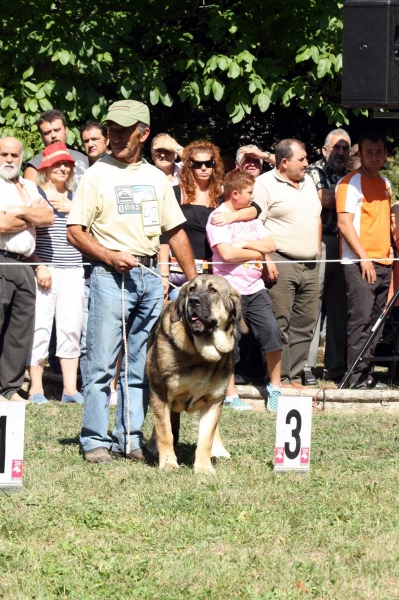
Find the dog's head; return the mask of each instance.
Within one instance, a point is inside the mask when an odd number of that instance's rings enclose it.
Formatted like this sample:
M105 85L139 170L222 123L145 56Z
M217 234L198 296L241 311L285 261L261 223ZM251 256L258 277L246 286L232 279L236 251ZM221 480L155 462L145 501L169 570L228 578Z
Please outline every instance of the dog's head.
M216 330L235 333L235 325L240 322L240 327L246 332L241 316L241 298L239 293L231 287L229 283L224 277L213 275L200 275L183 285L172 312L171 321L175 322L182 320L187 331L193 336L211 337Z

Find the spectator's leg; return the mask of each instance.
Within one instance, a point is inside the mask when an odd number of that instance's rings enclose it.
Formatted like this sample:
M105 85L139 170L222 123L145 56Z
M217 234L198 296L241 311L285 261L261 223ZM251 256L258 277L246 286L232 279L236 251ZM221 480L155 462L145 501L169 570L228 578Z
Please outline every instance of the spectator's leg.
M32 344L36 289L34 274L31 267L15 262L1 256L0 261L0 392L4 397L9 398L20 389L23 382L27 356ZM12 266L3 266L4 263L12 264Z
M318 351L320 343L320 339L321 319L323 296L325 281L326 263L322 261L319 265L319 292L318 309L317 307L318 315L311 343L310 345L308 357L305 365L304 370L309 370L317 366ZM323 240L322 245L322 253L321 260L326 261L326 245Z
M338 262L326 264L325 286L324 297L327 324L326 327L326 344L324 361L325 365L328 370L328 377L336 381L341 380L347 369L347 342L346 338L347 324L347 306L345 281L343 271L343 266ZM327 259L339 259L339 239L332 236L325 236Z
M348 369L352 366L358 357L363 346L370 333L371 327L371 319L373 312L375 300L375 292L376 284L369 284L366 280L362 281L360 267L359 263L358 264L343 265L344 277L345 277L348 315L347 328L347 349ZM369 372L369 361L362 360L357 366L350 379L351 385L367 380Z
M290 344L290 326L297 287L299 286L299 265L295 263L285 262L276 265L279 272L278 282L269 290L269 294L272 301L274 314L280 331L282 344L281 371L281 380L282 384L290 384L291 365ZM271 254L272 260L279 261L284 260L279 254Z
M290 366L290 381L300 383L302 371L307 358L317 317L319 298L319 280L318 276L319 264L313 263L302 263L296 266L300 271L300 283L296 293L291 318L289 338Z

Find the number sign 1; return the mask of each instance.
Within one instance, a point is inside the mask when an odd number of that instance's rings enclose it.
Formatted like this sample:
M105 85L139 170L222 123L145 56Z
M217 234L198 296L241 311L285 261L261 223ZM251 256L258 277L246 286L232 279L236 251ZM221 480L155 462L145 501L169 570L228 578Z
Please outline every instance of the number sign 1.
M311 430L312 412L312 397L287 397L281 396L278 401L278 407L276 423L276 438L274 462L274 472L293 471L308 472L310 463Z
M4 491L8 489L22 488L23 457L24 445L25 409L25 404L23 403L5 401L0 403L0 490Z

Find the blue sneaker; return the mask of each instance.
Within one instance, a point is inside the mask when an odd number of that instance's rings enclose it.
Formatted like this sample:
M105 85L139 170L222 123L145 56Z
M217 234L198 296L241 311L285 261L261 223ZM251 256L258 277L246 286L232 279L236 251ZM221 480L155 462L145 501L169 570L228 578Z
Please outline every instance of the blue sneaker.
M223 405L223 406L228 408L232 408L233 410L242 411L252 410L252 407L245 403L237 396L230 401L226 401L226 399L224 400Z
M74 395L62 394L61 402L64 403L73 403L82 404L84 403L84 399L83 395L79 392L76 392Z
M281 389L281 385L279 386L274 386L269 382L266 387L267 399L267 409L271 412L277 412L278 404L278 400L282 393Z
M31 396L29 396L29 400L35 404L37 405L41 405L47 403L48 403L48 399L42 394L40 393L36 393Z

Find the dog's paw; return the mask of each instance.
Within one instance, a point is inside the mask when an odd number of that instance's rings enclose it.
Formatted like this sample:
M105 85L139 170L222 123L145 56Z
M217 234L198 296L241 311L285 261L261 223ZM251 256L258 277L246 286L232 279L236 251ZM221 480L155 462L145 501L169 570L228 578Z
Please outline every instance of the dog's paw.
M176 459L173 459L168 457L164 460L160 461L159 468L162 470L170 470L177 469L180 467L179 466Z
M231 456L229 452L222 446L215 446L217 447L212 447L211 456L213 458L230 458Z
M194 470L195 474L200 474L211 475L215 476L216 472L212 465L209 466L205 465L195 465L194 463Z

